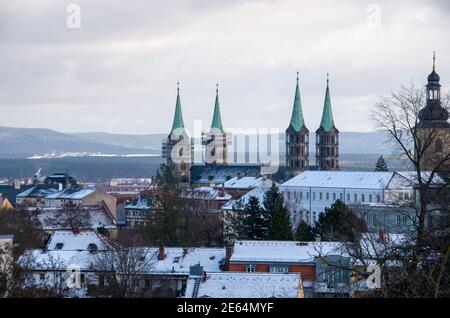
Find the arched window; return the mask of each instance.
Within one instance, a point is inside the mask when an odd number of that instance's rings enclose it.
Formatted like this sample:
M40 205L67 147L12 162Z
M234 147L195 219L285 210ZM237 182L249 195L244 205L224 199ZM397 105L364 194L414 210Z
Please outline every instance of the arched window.
M441 139L437 139L435 143L435 152L438 153L442 153L443 149L443 143Z

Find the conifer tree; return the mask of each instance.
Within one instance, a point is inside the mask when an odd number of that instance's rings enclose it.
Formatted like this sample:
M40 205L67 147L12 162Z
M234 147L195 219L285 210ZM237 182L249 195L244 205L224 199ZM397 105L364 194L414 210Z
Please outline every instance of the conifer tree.
M312 227L309 225L303 220L302 220L297 227L296 231L295 232L295 239L298 241L313 241L314 239L314 232L313 227Z
M383 155L380 155L375 166L375 171L388 171L388 168L386 163L383 157Z
M271 218L268 230L268 239L275 240L292 240L293 236L289 213L286 208L283 204L279 203L275 208L275 210L271 216Z
M258 197L251 196L248 201L244 208L245 219L244 220L244 232L247 239L258 240L264 239L266 236L267 229L262 211Z

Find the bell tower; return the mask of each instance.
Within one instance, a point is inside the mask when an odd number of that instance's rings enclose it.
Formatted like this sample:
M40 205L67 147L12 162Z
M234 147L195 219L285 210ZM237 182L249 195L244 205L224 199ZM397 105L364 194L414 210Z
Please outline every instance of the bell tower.
M329 86L329 74L327 74L327 84L324 105L320 127L316 131L316 163L318 170L339 170L339 130L335 127L332 110Z
M450 155L450 125L448 121L449 115L448 111L441 105L441 92L440 77L436 71L436 57L434 52L433 59L433 65L432 72L428 75L426 89L426 105L419 113L419 121L416 127L419 144L419 149L422 148L423 154L421 161L422 170L433 170ZM446 160L442 166L441 170L446 171L450 171L450 160Z
M302 171L304 171L309 164L309 131L305 124L302 109L299 85L299 72L297 72L297 78L295 94L292 113L290 123L285 132L286 134L286 177L292 177Z

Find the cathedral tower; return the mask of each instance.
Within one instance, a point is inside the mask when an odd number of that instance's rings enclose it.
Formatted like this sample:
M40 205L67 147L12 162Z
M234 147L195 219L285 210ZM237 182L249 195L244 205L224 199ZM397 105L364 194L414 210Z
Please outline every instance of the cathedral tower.
M426 105L419 113L419 121L417 125L417 136L420 144L423 149L424 153L421 164L423 170L431 170L436 168L450 152L450 125L448 121L449 115L448 111L441 105L441 93L440 76L436 73L435 66L435 54L433 57L433 67L432 72L428 75L426 89ZM443 165L441 170L450 171L450 165L447 160L447 164Z
M219 100L218 89L218 84L216 84L216 94L214 110L210 131L202 134L202 144L205 145L205 164L222 165L228 165L228 146L230 143L230 134L227 134L224 129L222 124Z
M290 123L286 131L286 173L288 177L291 177L306 169L309 164L309 131L305 124L302 109L299 85L298 71L297 74L297 80L294 101Z
M191 139L184 126L179 90L179 83L177 83L177 94L174 118L173 121L172 128L166 140L163 141L162 148L162 156L166 161L167 166L171 169L175 177L177 177L181 182L185 183L190 182L190 169L193 159L192 144Z
M319 129L316 132L316 165L319 170L339 170L339 130L335 127L333 118L329 86L329 79L327 73L327 84L324 104L321 122Z

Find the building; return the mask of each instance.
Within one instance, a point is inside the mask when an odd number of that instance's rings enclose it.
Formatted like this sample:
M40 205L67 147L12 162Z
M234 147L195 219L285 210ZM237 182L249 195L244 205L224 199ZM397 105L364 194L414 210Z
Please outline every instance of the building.
M202 143L204 146L204 160L205 164L220 165L228 165L228 145L231 144L231 135L225 132L222 124L219 100L218 89L218 85L217 83L214 111L210 131L202 133Z
M49 208L56 208L61 209L70 202L76 206L98 206L104 204L112 215L115 220L117 216L117 199L112 195L106 193L101 190L97 189L92 189L66 188L64 190L49 194L44 198L44 207Z
M449 115L448 110L442 107L441 98L441 92L440 77L435 70L435 56L433 56L433 67L432 72L428 75L426 89L426 105L419 113L419 121L417 125L417 136L420 141L420 151L424 151L421 162L422 170L433 170L442 165L441 171L450 171L450 164L448 158L450 151L450 124L448 121Z
M51 185L56 185L61 189L75 187L77 187L77 181L73 177L68 174L68 172L64 172L66 173L54 173L53 175L49 176L44 179L44 184Z
M25 281L28 286L32 285L51 289L57 291L61 296L92 297L106 297L111 295L111 287L106 279L108 275L122 275L113 269L106 273L100 260L107 253L112 253L112 248L109 242L99 234L92 232L82 232L78 234L67 231L57 231L50 238L45 249L32 250L31 254L35 260L27 268L28 272ZM190 267L199 264L209 273L221 272L225 259L225 248L186 248L178 247L168 248L161 247L143 247L138 250L129 251L134 255L146 258L140 261L149 265L142 267L131 267L134 288L139 291L140 295L159 297L175 297L184 295L190 272ZM68 268L76 268L80 284L74 288L68 288L66 282L69 276ZM107 254L115 260L114 254Z
M32 187L32 185L23 185L17 182L13 185L8 184L0 185L0 197L2 197L5 201L7 200L11 205L15 206L16 202L16 195Z
M276 274L235 272L209 273L203 274L203 268L198 265L198 269L194 267L191 275L187 283L185 298L233 298L237 299L244 298L253 298L257 299L264 298L304 298L301 276L299 273L291 274Z
M9 200L8 197L3 197L2 193L0 193L0 210L3 209L13 209L13 205L12 204Z
M232 199L236 199L241 197L250 191L256 188L261 187L270 187L272 184L274 182L266 177L245 176L235 177L225 182L217 187L222 188L234 198Z
M49 195L61 191L61 186L57 184L37 184L17 194L16 195L16 205L21 206L36 207L36 206L40 207L44 206L44 198Z
M166 161L167 166L171 169L180 182L185 183L190 183L190 168L193 162L193 146L192 141L184 125L178 84L177 90L177 95L175 111L172 128L167 138L162 142L162 156Z
M295 176L298 172L303 171L309 166L309 131L306 126L304 120L302 109L299 85L298 71L297 73L297 82L292 113L289 126L286 130L286 167L287 177Z
M306 171L283 183L280 188L284 195L286 205L291 214L291 218L294 225L303 220L309 224L313 225L319 218L319 214L324 212L325 208L329 207L338 199L348 205L355 205L362 207L378 206L391 213L396 214L401 212L395 210L395 203L401 201L410 200L414 201L414 172L375 172L353 171ZM381 218L375 208L366 218L373 219Z
M316 131L316 165L318 170L339 170L339 131L335 126L333 118L331 100L330 95L328 73L327 75L327 84L324 105L320 126Z
M219 214L223 205L227 202L233 197L221 188L215 188L204 186L200 187L185 189L181 194L181 198L183 199L186 209L193 212L200 213L212 213Z
M126 228L131 229L141 229L146 228L149 224L149 216L151 212L152 207L146 198L140 198L131 203L125 206L125 212Z
M191 169L191 184L197 186L219 186L230 180L234 178L249 177L256 177L260 176L261 170L261 165L241 165L229 164L227 165L193 165Z
M349 297L351 294L351 260L345 248L345 244L338 242L309 242L287 241L236 241L227 255L228 271L233 272L264 273L278 274L283 273L301 273L305 297L325 297L334 296Z

